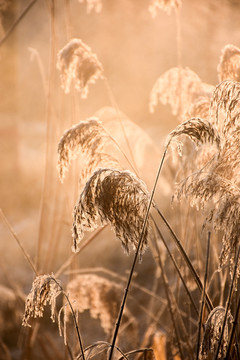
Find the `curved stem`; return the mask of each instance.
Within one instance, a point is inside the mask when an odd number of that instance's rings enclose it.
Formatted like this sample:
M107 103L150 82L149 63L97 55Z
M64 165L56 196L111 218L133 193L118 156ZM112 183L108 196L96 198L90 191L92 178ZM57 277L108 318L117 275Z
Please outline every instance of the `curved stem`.
M122 301L115 329L113 336L112 343L108 360L112 359L113 352L117 337L120 326L121 321L128 293L132 279L137 260L144 236L145 230L146 227L149 214L156 188L157 184L163 164L166 155L167 149L168 148L165 148L157 173L155 180L155 181L151 194L146 213L144 220L143 226L138 244L135 254L134 258L130 272L127 284Z

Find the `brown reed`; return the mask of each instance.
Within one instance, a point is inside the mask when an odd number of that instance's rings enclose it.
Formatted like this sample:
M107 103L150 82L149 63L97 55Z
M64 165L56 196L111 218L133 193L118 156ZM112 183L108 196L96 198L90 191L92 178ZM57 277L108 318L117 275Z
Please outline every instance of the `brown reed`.
M101 224L110 223L115 233L116 237L120 239L123 247L128 254L130 250L130 246L136 249L140 238L149 199L149 194L144 183L129 171L122 171L114 169L103 168L95 171L86 184L80 196L78 204L74 207L73 236L73 251L77 251L79 243L83 237L85 231L93 231L98 225L99 220ZM149 224L148 222L141 247L140 252L142 254L147 245L147 241L149 234Z
M101 64L96 55L92 52L91 48L87 45L80 39L75 38L70 41L58 52L57 67L60 72L61 83L65 93L69 93L72 81L73 81L75 85L75 89L80 92L82 98L86 98L88 93L88 85L93 82L94 84L97 79L102 77L103 72L103 68Z

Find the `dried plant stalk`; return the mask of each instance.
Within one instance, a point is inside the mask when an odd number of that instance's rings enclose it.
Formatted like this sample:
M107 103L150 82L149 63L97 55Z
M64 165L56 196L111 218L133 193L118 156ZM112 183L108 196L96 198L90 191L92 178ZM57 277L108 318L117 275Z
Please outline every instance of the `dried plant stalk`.
M100 320L101 326L106 334L110 335L114 327L116 319L118 314L122 292L122 288L114 282L102 277L92 274L83 274L78 276L70 282L67 287L67 291L76 311L83 312L89 309L91 317ZM124 332L124 336L130 336L133 342L136 343L138 336L138 326L137 321L133 316L130 311L126 308L124 313L123 326L126 325ZM67 308L66 319L68 320L71 314Z
M150 97L150 112L154 112L155 108L160 100L163 105L170 104L173 115L182 114L183 110L186 111L192 103L198 99L203 96L210 97L214 87L202 82L198 75L190 69L186 67L187 68L172 68L159 77L154 86L151 92Z
M97 12L95 13L100 13L102 9L102 4L101 0L86 0L87 5L87 12L88 14L92 12L93 11ZM85 0L77 0L81 3L83 3Z
M73 235L74 246L72 251L77 251L79 243L83 237L85 231L93 231L98 225L98 220L100 220L101 224L110 223L116 235L120 240L125 250L129 253L130 244L136 250L140 237L148 204L149 194L144 183L137 178L134 174L129 171L120 171L113 169L104 168L96 171L94 173L86 184L84 189L80 196L79 201L74 210ZM149 233L149 222L147 224L140 252L142 254L147 245L147 241Z
M59 280L53 279L53 275L41 275L36 277L32 285L32 289L27 297L25 305L25 311L22 323L23 326L30 326L29 322L28 322L30 318L43 317L44 308L48 303L51 307L51 318L54 323L55 319L55 314L56 300L57 296L61 293L60 284Z
M217 69L218 73L219 82L221 82L225 80L234 80L239 82L240 80L240 49L237 47L231 44L227 44L222 50L219 62Z
M222 306L218 306L212 310L208 317L207 321L205 325L205 330L200 350L200 354L199 359L202 360L208 359L212 359L216 351L220 337L224 318L225 314L225 310ZM228 312L227 318L227 322L224 328L224 332L222 341L220 349L218 356L219 359L223 359L225 355L227 347L228 341L228 336L232 320L232 315Z
M90 83L94 83L97 79L102 77L103 71L102 65L95 54L94 54L89 46L85 44L82 40L74 38L69 42L58 52L57 67L60 71L61 83L65 93L69 93L70 91L71 82L74 81L76 90L81 93L82 98L86 98L88 93L88 86Z
M177 10L181 8L182 4L182 1L180 0L151 0L151 2L149 6L149 10L153 18L156 17L158 8L159 9L164 11L169 15L173 9Z
M68 170L72 160L73 160L81 153L85 155L85 159L86 165L82 174L81 178L85 178L91 175L92 171L103 164L112 167L117 167L118 161L110 155L104 153L104 148L112 141L97 118L92 118L81 122L66 131L61 138L58 145L58 167L57 165L60 181L63 182L65 174Z

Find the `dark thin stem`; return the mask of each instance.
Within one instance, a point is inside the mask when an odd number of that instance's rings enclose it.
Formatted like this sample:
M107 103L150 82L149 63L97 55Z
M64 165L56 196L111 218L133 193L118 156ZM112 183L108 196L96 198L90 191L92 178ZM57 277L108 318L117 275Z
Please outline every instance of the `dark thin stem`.
M217 360L221 344L222 338L223 338L224 330L226 323L231 300L232 294L233 289L234 285L235 278L237 271L238 262L240 250L240 245L239 245L235 260L234 269L232 277L231 285L229 291L226 308L225 310L225 314L222 326L222 328L220 336L218 343L217 349L215 355L214 360Z
M54 276L51 276L51 278L59 287L62 293L65 297L67 301L69 306L70 306L71 311L74 322L80 347L80 350L82 355L82 359L85 360L83 345L80 332L77 321L75 313L71 303L68 296L62 287L59 283Z
M207 252L206 257L206 261L204 278L203 293L202 292L201 307L199 317L198 337L197 340L196 356L196 360L198 360L199 356L200 340L201 335L202 319L203 311L205 303L205 293L207 280L208 266L209 259L210 241L211 234L209 231L208 233Z
M156 223L154 219L152 218L158 234L161 239L162 240L165 247L175 268L180 278L188 296L190 300L197 315L199 315L199 311L198 310L191 294L189 290L178 266L169 248L165 239L164 238L162 233Z
M35 4L37 0L32 0L26 7L17 19L8 30L5 35L4 35L0 41L0 46L6 41L11 34L15 28L20 22L25 15L27 14L31 7Z
M233 323L231 331L229 343L228 345L226 354L225 359L229 359L230 355L230 353L234 336L235 330L237 326L238 322L238 318L240 310L240 295L239 295L237 307Z
M170 232L186 264L191 272L196 283L201 293L202 293L203 289L203 286L198 274L197 275L196 271L193 266L180 241L172 229L170 225L166 219L158 208L156 204L154 204L154 206L160 216ZM205 293L206 303L209 311L211 311L213 309L213 305L207 293Z
M167 149L168 148L165 148L157 173L154 185L151 194L148 206L144 220L143 226L138 244L135 254L132 266L130 272L126 288L123 296L121 305L118 317L116 324L115 330L113 335L112 344L110 351L108 360L112 359L113 352L117 337L120 326L121 321L128 293L132 279L137 260L144 236L149 213L153 200L153 199L157 184L163 164L166 155Z
M157 247L156 239L154 239L155 243L155 247L156 247L158 263L162 273L162 276L164 288L168 304L169 311L170 313L171 319L173 326L180 355L182 360L184 359L183 352L181 347L181 343L179 338L178 329L175 318L172 303L170 297L170 291L169 287L165 273L161 258L158 246Z

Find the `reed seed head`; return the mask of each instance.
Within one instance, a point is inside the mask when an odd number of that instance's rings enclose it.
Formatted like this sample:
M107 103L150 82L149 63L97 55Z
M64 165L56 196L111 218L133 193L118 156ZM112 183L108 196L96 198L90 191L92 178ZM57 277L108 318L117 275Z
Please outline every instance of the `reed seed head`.
M86 184L80 196L79 201L74 210L73 235L74 246L72 251L77 251L79 243L83 237L85 231L93 231L98 225L98 219L101 224L110 223L114 231L117 238L119 238L125 250L129 253L130 244L135 250L139 242L148 205L149 195L144 183L129 171L123 171L105 168L95 171ZM140 257L146 247L149 233L149 223L148 220L140 250Z
M76 90L81 93L82 98L86 98L88 93L88 86L90 83L94 83L97 79L102 77L103 73L103 68L96 55L92 52L91 48L81 40L75 38L70 41L58 52L57 67L60 71L61 83L65 93L69 93L72 81L74 82Z
M210 355L214 356L217 349L218 344L220 337L222 329L223 322L225 314L225 310L222 306L218 306L212 310L208 317L207 321L205 325L205 330L200 350L200 355L199 359L202 360L213 358ZM223 359L226 353L226 348L227 348L229 332L232 320L232 316L229 312L227 316L227 321L224 328L224 332L218 357L219 359Z
M61 293L61 288L59 280L56 280L53 275L39 275L34 281L32 285L32 289L27 297L25 304L25 311L22 323L23 326L29 326L30 328L29 319L32 318L43 317L44 308L48 303L51 307L51 318L54 323L55 319L55 314L56 300L57 296Z
M221 82L225 80L234 80L239 82L240 80L240 49L237 47L231 44L227 44L222 50L219 63L217 68L218 74L219 82Z
M85 159L86 165L83 171L82 176L85 180L86 176L91 176L92 171L104 163L107 166L117 166L117 160L104 152L104 147L111 141L109 136L106 132L97 118L92 118L81 122L66 131L61 138L58 145L58 163L57 167L59 175L60 181L63 182L66 174L72 161L81 153L85 155Z

